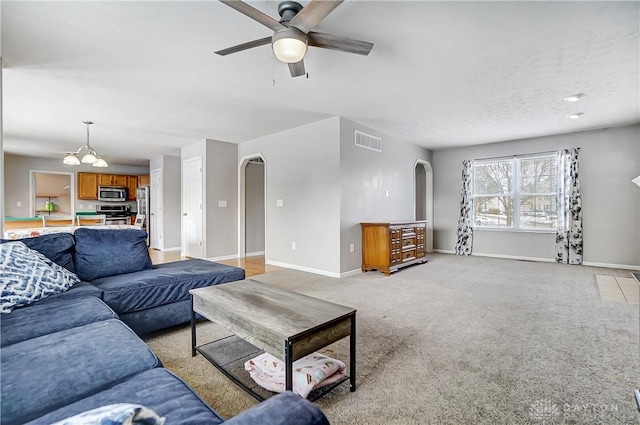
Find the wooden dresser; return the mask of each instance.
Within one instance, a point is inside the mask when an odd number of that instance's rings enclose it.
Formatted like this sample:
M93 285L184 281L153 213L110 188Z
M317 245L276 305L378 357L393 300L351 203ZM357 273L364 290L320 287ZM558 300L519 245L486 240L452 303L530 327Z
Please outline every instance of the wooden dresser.
M409 221L405 222L373 223L360 223L362 228L362 271L377 270L389 275L401 268L409 265L427 262L425 247L426 221Z

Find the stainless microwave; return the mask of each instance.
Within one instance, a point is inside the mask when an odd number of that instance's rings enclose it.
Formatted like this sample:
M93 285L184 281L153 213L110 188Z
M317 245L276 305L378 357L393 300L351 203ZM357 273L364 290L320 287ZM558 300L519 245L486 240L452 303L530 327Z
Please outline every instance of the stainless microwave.
M98 186L98 200L103 201L115 201L119 202L122 201L126 201L127 197L127 188L122 187Z

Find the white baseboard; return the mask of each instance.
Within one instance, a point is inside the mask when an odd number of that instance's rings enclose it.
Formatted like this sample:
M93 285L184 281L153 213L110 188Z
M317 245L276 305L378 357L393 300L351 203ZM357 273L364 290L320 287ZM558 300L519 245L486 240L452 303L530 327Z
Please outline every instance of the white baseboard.
M206 260L211 261L216 261L233 259L237 259L239 255L235 254L234 255L230 255L224 256L215 257L205 258Z
M361 269L354 269L354 270L343 272L340 274L340 278L344 278L357 275L363 273Z
M261 256L265 255L265 251L259 251L255 252L245 253L245 257L260 256Z
M266 264L284 268L292 269L307 272L321 275L330 277L339 278L341 277L340 273L326 271L297 265L280 262L269 260L264 261Z
M164 248L158 249L162 252L168 252L181 251L181 247L170 247L168 248Z
M640 266L636 265L629 265L617 264L605 263L587 262L583 262L584 267L585 266L597 267L608 268L620 269L633 270L640 270Z

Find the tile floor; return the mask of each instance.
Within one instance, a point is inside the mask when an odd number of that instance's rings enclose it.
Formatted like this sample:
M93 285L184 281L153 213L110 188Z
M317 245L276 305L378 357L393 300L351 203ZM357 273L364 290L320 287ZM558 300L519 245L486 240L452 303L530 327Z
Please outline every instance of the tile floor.
M622 277L596 274L595 276L600 296L602 300L633 304L640 304L640 286L634 278L628 277Z

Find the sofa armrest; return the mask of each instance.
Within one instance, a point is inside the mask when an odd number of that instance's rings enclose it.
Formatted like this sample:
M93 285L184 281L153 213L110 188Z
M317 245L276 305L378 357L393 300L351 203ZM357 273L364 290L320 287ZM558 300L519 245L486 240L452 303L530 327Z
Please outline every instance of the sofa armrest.
M319 408L307 400L291 392L285 392L285 393L274 396L225 422L224 424L233 425L329 425L329 421Z

